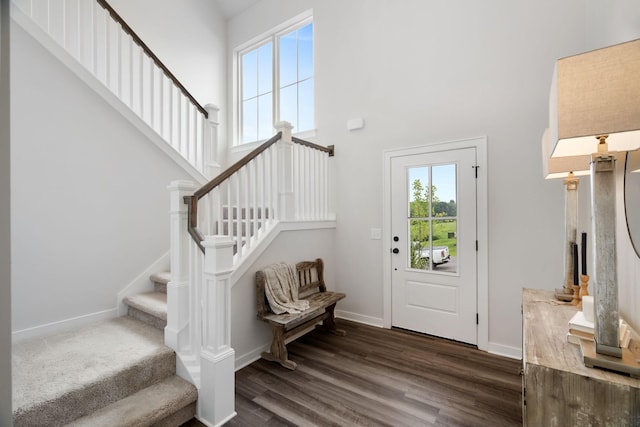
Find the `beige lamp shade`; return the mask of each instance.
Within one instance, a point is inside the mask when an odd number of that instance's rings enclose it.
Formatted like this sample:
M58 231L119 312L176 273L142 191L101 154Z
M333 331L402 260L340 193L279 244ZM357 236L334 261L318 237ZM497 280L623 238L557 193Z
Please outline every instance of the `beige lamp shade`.
M550 131L548 127L544 133L541 141L542 151L542 155L543 175L545 179L551 179L566 178L571 171L576 176L588 175L590 172L590 165L591 157L587 155L560 157L550 157L550 150L549 135Z
M578 156L587 156L598 151L598 143L597 136L608 135L609 151L628 151L640 148L640 39L560 59L555 64L550 96L550 126L548 148L551 158Z

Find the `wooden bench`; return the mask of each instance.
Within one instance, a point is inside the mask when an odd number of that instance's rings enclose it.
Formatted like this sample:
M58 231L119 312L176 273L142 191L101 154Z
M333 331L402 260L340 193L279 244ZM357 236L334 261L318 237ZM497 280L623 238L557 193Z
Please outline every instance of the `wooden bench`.
M295 264L297 271L300 285L299 290L299 298L309 301L309 309L299 313L274 314L271 310L265 294L265 277L262 271L256 272L257 301L257 318L271 324L272 334L272 340L270 352L264 352L260 355L266 360L279 362L283 367L293 370L296 368L296 363L288 359L286 344L316 328L316 324L320 329L342 336L346 335L345 331L336 328L334 317L335 304L347 296L343 293L327 291L323 275L323 262L321 258L314 261L306 261ZM317 324L322 320L322 325Z

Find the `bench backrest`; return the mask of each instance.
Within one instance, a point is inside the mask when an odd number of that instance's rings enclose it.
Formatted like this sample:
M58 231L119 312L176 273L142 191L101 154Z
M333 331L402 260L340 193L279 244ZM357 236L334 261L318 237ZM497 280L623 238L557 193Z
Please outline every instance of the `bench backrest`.
M299 297L303 298L318 292L326 292L326 287L323 274L323 260L319 258L314 261L304 261L296 264L296 268L300 285L299 290ZM265 278L264 274L261 270L256 272L256 290L258 319L262 319L266 315L271 313L270 307L265 292Z

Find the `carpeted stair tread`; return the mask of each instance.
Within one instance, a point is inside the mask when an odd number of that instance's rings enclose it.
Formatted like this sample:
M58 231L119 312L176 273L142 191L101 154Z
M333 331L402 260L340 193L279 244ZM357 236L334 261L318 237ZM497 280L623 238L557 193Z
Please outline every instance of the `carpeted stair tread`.
M13 345L12 364L14 425L57 425L66 423L92 412L175 374L175 353L165 345L162 331L126 316L85 326L75 330L23 341Z
M171 271L164 271L151 274L149 278L154 284L155 291L160 292L166 293L167 285L171 278Z
M148 292L126 297L124 303L139 310L165 321L166 323L167 315L167 294L160 292Z
M146 426L156 425L197 400L197 391L194 385L175 375L164 380L99 410L92 414L81 418L68 425L75 427L91 427ZM185 419L178 421L177 425L187 421L195 415L195 405L192 410L184 414Z

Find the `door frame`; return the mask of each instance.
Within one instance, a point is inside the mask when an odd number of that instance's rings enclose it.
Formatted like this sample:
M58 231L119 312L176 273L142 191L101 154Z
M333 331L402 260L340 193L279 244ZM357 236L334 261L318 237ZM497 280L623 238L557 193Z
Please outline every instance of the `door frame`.
M392 233L391 214L391 162L393 158L466 148L476 148L477 171L476 194L476 228L478 244L477 259L477 311L478 315L477 340L477 345L480 350L488 351L489 338L488 293L488 203L487 170L487 136L451 141L430 143L418 146L387 150L383 151L383 216L382 229L383 305L383 327L392 328L392 296L391 287L392 283L391 264Z

